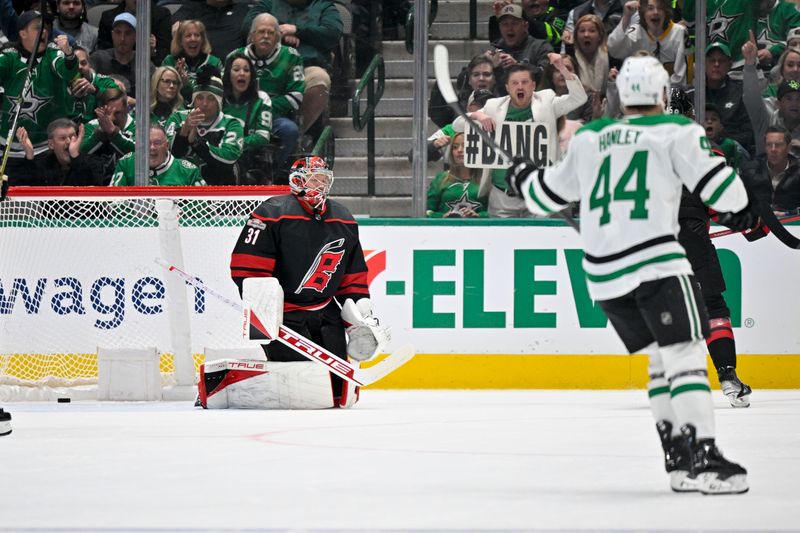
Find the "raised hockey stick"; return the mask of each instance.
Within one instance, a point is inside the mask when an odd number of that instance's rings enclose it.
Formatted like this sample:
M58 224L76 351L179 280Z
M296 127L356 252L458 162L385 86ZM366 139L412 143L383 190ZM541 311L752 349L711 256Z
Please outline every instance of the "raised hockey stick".
M497 144L493 138L478 124L469 117L465 109L463 109L459 102L450 77L449 68L449 52L445 45L437 44L434 49L434 68L437 85L442 96L447 104L467 122L472 128L483 140L486 144L490 146L509 162L513 161L513 156ZM578 223L565 211L560 211L556 213L563 218L573 229L580 233L580 229Z
M404 345L381 361L368 368L363 369L346 360L341 359L329 351L282 324L279 329L277 340L302 355L326 367L332 373L358 386L366 386L377 382L396 370L414 357L415 351L411 345ZM180 269L159 258L155 259L158 264L182 278L185 282L205 292L243 314L250 311L241 303L230 299L214 290L201 281ZM258 320L251 320L249 324L270 339L271 335L263 328Z
M739 233L743 231L739 230L726 229L708 234L711 239ZM785 223L800 220L800 214L795 215L791 215L779 218L777 218L778 222L782 225Z
M6 144L3 151L2 160L0 163L0 203L6 199L9 187L9 182L5 172L10 152L11 145L16 132L19 119L23 106L25 96L30 89L32 82L32 70L37 58L39 46L45 27L45 19L47 7L46 2L42 2L41 6L42 12L41 23L35 43L34 48L29 57L27 62L25 74L25 80L22 90L15 100L16 108L11 124L10 128L6 136Z

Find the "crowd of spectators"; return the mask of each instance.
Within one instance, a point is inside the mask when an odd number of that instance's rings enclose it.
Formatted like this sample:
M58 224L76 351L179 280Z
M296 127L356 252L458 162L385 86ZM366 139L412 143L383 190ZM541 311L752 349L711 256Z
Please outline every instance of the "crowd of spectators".
M671 75L671 112L696 117L692 104L696 77L706 84L705 128L712 148L725 155L727 159L777 213L800 213L800 4L783 0L707 0L707 39L704 74L694 71L694 0L496 0L492 2L493 15L488 22L489 42L458 74L455 86L462 107L476 91L492 92L484 107L471 113L471 118L489 132L506 122L533 122L545 125L554 141L546 143L550 165L568 149L570 137L584 124L603 117L617 118L622 115L615 83L620 65L630 55L647 54L657 58ZM483 170L476 191L469 199L483 204L489 217L529 217L521 201L505 188L502 169ZM429 116L442 130L429 139L429 155L448 154L451 162L460 150L446 144L465 130L465 121L453 115L434 86L429 102ZM465 213L456 202L452 210L443 212L440 198L448 197L443 185L467 192L465 174L456 163L449 180L437 175L428 194L428 216L446 217L485 216L479 208ZM453 127L451 137L440 134Z
M329 106L333 53L344 31L339 8L329 0L189 0L179 3L152 0L147 56L150 62L150 87L136 87L137 0L120 0L104 10L93 26L86 11L99 0L47 0L47 18L39 16L43 0L0 0L0 29L9 41L0 52L0 146L11 145L7 170L12 185L101 185L130 183L135 142L134 98L149 89L151 130L150 183L235 184L285 183L292 156L309 149ZM527 121L545 124L553 141L547 144L547 163L553 163L568 149L571 135L590 120L621 115L614 79L623 60L632 54L651 54L671 73L673 109L690 116L696 78L706 85L705 127L711 143L782 213L800 209L800 176L800 9L789 0L707 0L708 39L704 73L694 69L694 0L492 0L485 49L463 66L455 82L459 100L488 131L503 122ZM528 216L519 199L506 192L501 169L478 171L464 167L464 125L433 86L429 102L429 117L440 129L429 140L429 159L445 159L445 170L432 181L428 205L431 216ZM25 80L25 63L33 51L40 57L24 100L16 133L5 139ZM398 22L411 4L406 0L383 1L385 18ZM354 0L351 5L356 26L366 2ZM44 22L43 40L35 40Z
M136 122L134 115L137 94L150 90L150 184L221 185L287 183L292 154L310 150L314 134L318 135L331 88L331 56L344 30L340 13L331 0L189 0L176 4L151 0L148 50L137 50L137 0L121 0L102 7L96 27L88 22L88 0L0 0L0 31L9 38L0 51L0 147L11 144L6 169L10 185L132 185ZM25 87L27 60L33 52L37 57L19 115L18 127L9 140L5 138L16 112L18 97ZM137 87L136 53L146 53L149 60L149 87Z

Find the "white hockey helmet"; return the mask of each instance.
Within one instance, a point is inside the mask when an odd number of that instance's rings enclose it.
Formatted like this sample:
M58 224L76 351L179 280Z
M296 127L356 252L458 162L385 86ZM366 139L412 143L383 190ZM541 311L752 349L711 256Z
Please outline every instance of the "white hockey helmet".
M660 105L664 111L669 106L670 87L669 74L660 62L652 56L631 56L624 61L616 80L617 87L621 104L626 107L639 106Z
M324 159L318 156L306 156L295 161L291 168L289 182L291 192L314 209L318 210L322 208L328 196L334 179L333 174Z

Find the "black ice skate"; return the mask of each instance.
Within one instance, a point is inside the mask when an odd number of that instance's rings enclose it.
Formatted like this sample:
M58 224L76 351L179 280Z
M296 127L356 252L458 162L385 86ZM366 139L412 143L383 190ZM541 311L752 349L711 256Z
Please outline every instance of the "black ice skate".
M724 458L720 451L716 446L714 438L697 440L695 427L689 424L682 426L681 431L691 451L691 463L692 473L690 477L696 478L698 490L705 495L730 494L738 494L747 492L749 488L746 477L747 471L743 467Z
M672 424L667 421L663 420L656 423L656 426L661 442L664 453L665 461L665 469L670 476L670 486L673 491L678 492L695 492L699 490L697 484L697 479L691 475L691 465L689 449L683 436L672 437Z
M6 412L0 408L0 436L8 435L12 432L11 423L11 414Z
M734 367L729 366L717 369L719 380L723 394L727 397L734 408L745 408L750 406L750 395L752 391L751 387L743 383L738 377Z

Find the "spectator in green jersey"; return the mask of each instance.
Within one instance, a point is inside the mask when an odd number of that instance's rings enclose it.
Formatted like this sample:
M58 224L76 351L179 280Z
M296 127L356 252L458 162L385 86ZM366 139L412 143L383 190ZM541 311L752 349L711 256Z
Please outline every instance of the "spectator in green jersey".
M179 73L183 87L181 93L185 100L191 100L198 70L205 65L210 65L222 71L222 61L216 56L211 54L212 49L206 33L205 25L199 20L186 20L179 23L174 33L170 49L170 54L164 60L162 65L174 67Z
M241 155L243 143L243 127L241 121L223 113L223 85L218 72L214 67L206 66L198 72L195 89L190 110L176 112L168 119L166 130L172 142L172 151L175 156L188 159L200 168L203 177L209 185L237 185L238 181L235 164Z
M777 103L777 91L780 84L784 81L790 81L792 80L800 82L800 45L797 47L788 47L781 55L776 66L773 70L775 74L775 82L769 85L762 95L765 99L770 110L774 110Z
M66 87L78 74L76 57L65 34L57 36L53 43L48 44L51 28L46 24L42 31L41 40L37 41L42 23L42 15L34 11L25 11L17 19L18 41L0 52L0 143L0 151L10 142L9 158L5 169L12 185L23 185L37 180L35 166L25 158L25 153L19 142L5 137L11 128L12 121L19 111L18 127L25 127L34 148L35 158L48 150L46 125L55 119L69 115L70 102ZM28 74L27 59L35 51L39 59ZM31 82L20 103L19 95L23 93L28 76Z
M69 94L73 101L73 109L69 117L84 124L95 118L95 110L97 106L97 95L109 89L120 89L118 85L111 77L100 74L94 71L90 64L88 51L79 45L74 48L78 63L79 77L75 78L69 85Z
M427 194L427 216L434 218L471 218L488 216L485 199L479 199L478 194L480 175L480 169L468 168L464 166L464 133L458 133L453 137L448 154L449 169L438 174L430 184Z
M244 142L242 155L237 163L240 179L243 184L266 184L272 182L272 176L268 174L267 153L272 121L271 101L269 95L259 90L252 61L242 52L234 52L227 57L223 79L224 98L223 105L223 112L242 121L244 129Z
M321 114L328 106L331 83L330 72L332 71L331 58L342 36L343 24L341 16L334 2L330 0L258 0L245 18L245 24L253 20L258 14L269 13L277 19L283 44L292 47L298 51L304 65L305 93L300 110L301 133L305 133L317 120Z
M277 19L269 13L261 13L253 18L247 46L236 50L245 54L253 62L260 89L271 97L273 115L272 134L280 140L281 146L277 159L281 174L276 181L288 184L288 168L292 161L289 160L299 137L299 128L296 117L304 98L305 86L305 78L302 59L295 48L281 44L282 35Z
M192 162L176 158L170 153L169 141L165 129L157 124L151 124L150 129L148 158L149 172L149 185L158 186L205 186L206 183L201 176L199 168ZM116 166L111 183L112 186L132 186L136 184L135 179L134 164L135 154L129 154L119 160Z
M741 144L727 136L725 132L725 128L722 122L721 115L716 105L712 103L707 103L705 107L705 125L706 135L712 144L712 147L717 148L722 152L728 165L738 170L742 163L749 160L750 156Z
M128 111L127 95L124 91L117 89L108 89L98 97L99 106L95 110L97 118L87 123L85 127L85 135L80 147L81 152L89 155L93 165L103 168L102 173L104 177L103 184L108 184L116 164L120 158L129 153L135 152L135 121Z

